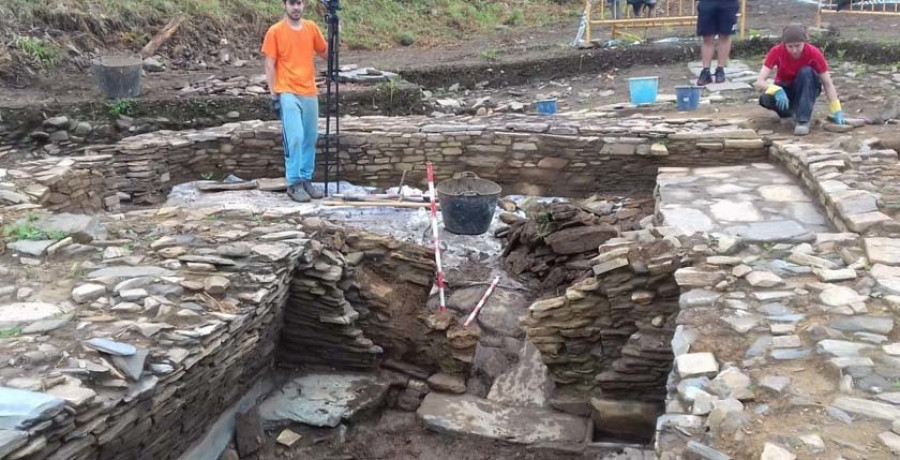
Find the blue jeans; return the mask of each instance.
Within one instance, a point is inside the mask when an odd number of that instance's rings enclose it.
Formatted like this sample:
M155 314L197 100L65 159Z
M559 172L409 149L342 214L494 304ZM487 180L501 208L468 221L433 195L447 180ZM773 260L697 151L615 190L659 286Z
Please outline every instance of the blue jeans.
M789 84L776 83L784 89L789 101L789 107L787 111L780 111L776 108L774 95L763 94L760 98L759 102L761 106L774 111L782 118L794 117L797 123L810 123L811 117L815 103L822 90L821 80L816 72L811 67L806 66L799 71L794 81Z
M302 180L311 180L314 172L318 129L318 97L299 96L291 93L280 93L281 118L283 125L283 136L285 156L285 174L288 185L292 185Z

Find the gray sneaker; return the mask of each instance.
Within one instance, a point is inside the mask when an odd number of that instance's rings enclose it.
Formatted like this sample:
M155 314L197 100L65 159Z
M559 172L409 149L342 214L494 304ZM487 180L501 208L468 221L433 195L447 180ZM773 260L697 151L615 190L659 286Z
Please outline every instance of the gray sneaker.
M287 190L287 193L294 201L302 203L306 203L311 201L311 197L304 189L301 183L298 183L290 185Z
M809 123L797 123L794 129L794 134L797 136L803 136L808 135L810 130Z
M314 186L310 180L301 180L298 185L302 185L303 190L313 199L320 199L324 197L324 192L320 187Z

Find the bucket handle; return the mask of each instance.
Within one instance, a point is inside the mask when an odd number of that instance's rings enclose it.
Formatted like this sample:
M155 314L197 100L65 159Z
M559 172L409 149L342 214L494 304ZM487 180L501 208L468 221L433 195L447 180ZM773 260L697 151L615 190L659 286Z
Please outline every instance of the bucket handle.
M476 179L480 178L477 174L471 171L464 171L459 174L460 177L471 178L476 178Z

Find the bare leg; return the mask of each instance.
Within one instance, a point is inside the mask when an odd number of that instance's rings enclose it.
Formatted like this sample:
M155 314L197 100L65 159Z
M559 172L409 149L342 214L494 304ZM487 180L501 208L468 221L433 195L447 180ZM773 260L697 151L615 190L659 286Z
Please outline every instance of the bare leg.
M712 36L703 36L703 41L701 47L701 56L703 68L709 68L715 51L715 36L711 35Z
M730 57L731 43L731 35L720 35L719 38L718 48L717 59L718 66L725 67L727 66Z

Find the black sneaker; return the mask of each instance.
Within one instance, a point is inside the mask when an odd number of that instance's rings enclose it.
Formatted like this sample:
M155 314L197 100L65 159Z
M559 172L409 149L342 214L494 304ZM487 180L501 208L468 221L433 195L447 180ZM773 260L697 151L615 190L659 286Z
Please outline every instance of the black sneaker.
M725 71L724 73L724 68L720 66L721 67L717 67L714 75L715 81L715 83L722 83L726 82Z
M297 183L289 186L287 190L287 193L294 201L302 203L306 203L311 201L311 197L304 189L301 183Z
M713 82L712 77L709 68L704 68L701 72L696 84L696 86L705 86Z
M302 185L303 190L313 199L320 199L324 197L324 194L322 189L316 186L314 186L310 180L301 180L298 185Z

